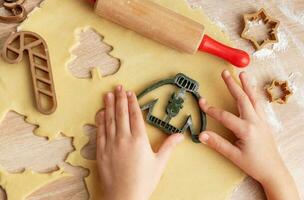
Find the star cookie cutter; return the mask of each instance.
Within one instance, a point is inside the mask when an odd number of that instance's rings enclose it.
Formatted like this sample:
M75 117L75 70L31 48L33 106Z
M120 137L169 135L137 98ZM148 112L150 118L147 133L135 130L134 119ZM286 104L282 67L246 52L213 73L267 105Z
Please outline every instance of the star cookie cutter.
M293 93L287 81L283 81L273 80L270 86L266 87L266 92L269 98L269 100L272 104L273 102L281 104L285 104L287 103L290 96L292 96ZM281 95L277 97L276 96L273 91L273 90L277 88L280 89Z
M21 4L23 4L25 0L5 0L3 4L3 7L13 15L5 15L7 16L0 15L0 21L8 23L17 23L21 22L25 20L27 16L27 13L23 5Z
M142 98L142 97L156 89L166 85L175 85L178 89L177 91L173 92L169 101L166 107L166 115L163 120L153 115L152 116L153 109L158 101L158 98L152 101L141 107L142 111L148 110L148 113L146 117L146 121L150 124L160 129L169 135L176 134L183 134L185 131L190 130L191 138L194 143L200 143L199 138L199 133L195 133L193 126L193 122L190 114L184 124L180 129L169 123L172 119L177 116L182 108L184 103L186 99L186 93L190 93L196 100L198 102L201 96L198 92L199 88L199 84L194 80L181 73L179 73L173 78L166 79L153 84L138 95L138 99ZM202 111L200 111L200 119L201 123L200 132L206 131L207 120L206 119L206 114ZM198 107L199 110L199 104Z
M43 38L39 35L35 33L26 31L20 31L22 32L13 33L6 41L2 50L2 56L5 61L12 64L16 64L21 62L24 57L25 52L29 60L30 67L32 78L32 82L34 90L35 100L37 109L42 113L46 115L53 113L57 107L57 103L54 84L48 48L46 43Z
M256 49L257 50L259 50L263 48L267 45L274 44L278 42L279 42L277 31L280 24L279 20L274 19L267 14L264 8L261 8L257 13L249 14L245 14L244 17L245 26L241 36L244 39L251 41ZM262 20L264 24L269 26L270 28L269 32L268 33L267 32L268 38L261 41L260 41L254 37L252 37L247 34L251 27L250 26L251 23L260 21L261 20Z

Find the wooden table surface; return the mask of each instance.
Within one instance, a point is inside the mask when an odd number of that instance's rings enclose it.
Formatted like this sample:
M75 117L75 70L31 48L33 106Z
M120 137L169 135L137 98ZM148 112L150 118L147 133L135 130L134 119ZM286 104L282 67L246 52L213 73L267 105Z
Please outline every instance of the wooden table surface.
M287 165L295 179L303 199L304 199L304 125L303 121L304 115L304 77L304 0L298 0L197 0L189 0L189 4L195 7L200 7L223 31L227 33L236 46L250 52L252 59L252 64L246 70L257 87L261 97L265 99L264 108L269 117L269 122L276 131L275 135L282 155ZM24 117L10 111L0 125L0 165L10 172L19 172L28 167L39 172L50 172L56 169L58 165L65 165L75 176L54 182L42 188L27 198L29 200L58 200L71 199L76 200L89 199L83 179L89 172L85 169L64 164L64 160L73 149L70 139L63 137L55 141L50 142L45 139L33 135L34 126L24 122ZM255 52L251 44L247 41L240 38L243 26L242 14L254 12L263 7L270 13L270 15L281 21L279 33L280 43L269 50ZM267 103L264 93L264 85L274 79L289 80L295 93L286 106ZM253 179L247 178L233 193L231 199L236 200L261 200L265 198L261 188ZM100 42L97 46L99 55L93 61L99 66L110 69L117 68L119 62L107 54L111 48L107 45ZM95 127L85 127L85 131L91 139L89 144L83 150L83 156L89 159L94 159L95 143ZM6 24L0 23L0 48L10 33L16 29L17 24ZM89 62L85 57L72 62L71 66L77 76L86 76L88 71L78 70L74 67ZM31 10L40 3L40 0L27 0L25 4L27 10ZM93 39L92 33L89 32L82 37L83 45ZM0 200L6 199L4 191L0 189ZM30 147L31 151L23 151ZM1 6L4 0L0 0ZM52 159L48 159L51 155Z

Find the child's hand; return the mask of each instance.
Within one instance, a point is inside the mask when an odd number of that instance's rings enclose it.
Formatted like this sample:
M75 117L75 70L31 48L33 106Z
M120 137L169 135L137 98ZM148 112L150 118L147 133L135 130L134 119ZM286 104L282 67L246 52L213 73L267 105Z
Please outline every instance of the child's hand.
M260 104L255 91L250 85L246 77L246 73L241 73L240 76L242 87L237 84L227 70L225 70L222 75L227 87L237 103L238 109L240 116L237 116L229 112L208 105L204 99L200 100L201 109L207 113L211 117L218 121L233 132L237 138L237 141L233 144L212 131L206 131L200 135L200 140L230 160L244 171L262 184L269 199L290 199L294 200L299 199L294 182L284 164L278 152L271 128L268 125L266 121L266 116Z
M121 86L117 86L115 93L108 93L105 98L105 111L101 111L96 118L98 128L97 133L97 158L98 168L102 184L103 184L104 198L106 200L147 200L155 189L162 175L170 155L175 145L182 141L183 135L179 134L173 135L167 138L157 153L153 152L149 143L142 114L138 103L135 94L130 92L125 92Z

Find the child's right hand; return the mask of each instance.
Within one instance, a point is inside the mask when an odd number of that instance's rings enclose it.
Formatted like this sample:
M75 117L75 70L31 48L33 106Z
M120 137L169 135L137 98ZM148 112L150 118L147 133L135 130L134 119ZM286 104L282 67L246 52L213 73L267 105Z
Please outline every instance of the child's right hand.
M268 125L266 121L266 116L260 104L255 91L250 85L244 72L240 74L240 79L242 84L242 88L236 83L228 71L226 69L222 75L228 89L234 98L237 104L240 116L237 116L229 112L207 105L206 100L201 98L200 103L201 109L211 117L218 121L233 132L237 138L237 141L233 144L217 134L211 131L206 131L201 134L200 137L201 142L206 144L227 158L249 175L254 178L262 184L267 195L268 199L286 199L295 200L299 199L295 184L292 178L284 164L281 158L276 145L271 128Z

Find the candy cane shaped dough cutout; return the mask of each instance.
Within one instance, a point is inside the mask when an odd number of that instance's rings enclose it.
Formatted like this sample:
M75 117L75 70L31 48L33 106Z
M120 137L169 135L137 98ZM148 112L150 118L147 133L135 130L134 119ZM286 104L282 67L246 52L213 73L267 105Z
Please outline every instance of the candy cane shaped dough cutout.
M21 62L24 56L24 52L26 52L29 59L30 66L35 97L36 105L37 109L42 113L48 115L54 112L57 107L57 103L54 84L49 54L48 50L47 45L43 38L37 34L32 32L24 31L14 33L5 41L4 47L2 51L2 56L5 61L9 63L14 64Z

